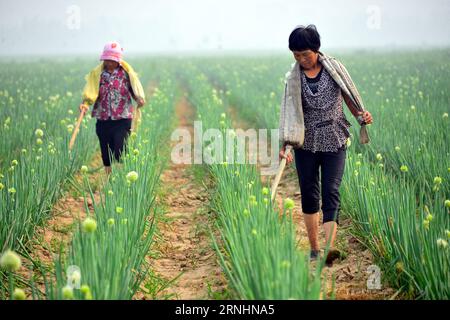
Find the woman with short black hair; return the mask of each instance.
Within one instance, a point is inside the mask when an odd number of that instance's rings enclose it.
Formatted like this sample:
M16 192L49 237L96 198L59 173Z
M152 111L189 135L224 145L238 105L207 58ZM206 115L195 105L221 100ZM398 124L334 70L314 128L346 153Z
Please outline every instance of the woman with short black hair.
M291 33L289 37L289 48L292 52L297 51L310 50L314 52L318 52L321 45L320 36L315 26L316 25L309 25L306 27L301 26L294 29Z
M293 146L296 166L301 192L302 209L311 249L310 256L312 261L318 257L320 250L318 238L320 190L319 183L319 169L321 184L323 222L326 240L331 245L326 260L328 267L341 254L334 246L337 228L339 221L340 198L339 189L344 171L347 145L350 134L348 130L351 125L347 120L343 111L342 102L343 99L362 127L360 142L365 143L369 142L365 124L372 124L372 115L364 109L362 100L346 68L336 59L319 51L321 45L320 36L314 25L296 27L289 36L289 47L296 61L291 71L287 75L286 84L280 114L280 139L284 142L279 157L287 158L287 163L293 162L293 156L285 152L288 144Z

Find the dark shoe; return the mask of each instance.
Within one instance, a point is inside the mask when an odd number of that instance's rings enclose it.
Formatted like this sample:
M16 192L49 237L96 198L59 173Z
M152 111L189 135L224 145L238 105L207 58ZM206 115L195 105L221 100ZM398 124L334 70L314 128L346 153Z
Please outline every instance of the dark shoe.
M330 249L328 252L325 263L327 267L332 267L333 265L333 261L337 259L340 259L342 255L341 256L341 252L337 249Z
M310 253L310 261L316 261L318 259L320 252L319 250L311 250Z

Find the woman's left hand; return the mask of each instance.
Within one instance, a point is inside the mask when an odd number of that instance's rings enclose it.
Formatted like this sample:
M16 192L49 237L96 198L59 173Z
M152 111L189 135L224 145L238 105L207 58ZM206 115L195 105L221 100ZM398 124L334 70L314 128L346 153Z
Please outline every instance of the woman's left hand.
M363 119L366 124L371 124L373 123L373 119L371 113L367 111L363 111L365 112L360 112L360 116L361 115Z

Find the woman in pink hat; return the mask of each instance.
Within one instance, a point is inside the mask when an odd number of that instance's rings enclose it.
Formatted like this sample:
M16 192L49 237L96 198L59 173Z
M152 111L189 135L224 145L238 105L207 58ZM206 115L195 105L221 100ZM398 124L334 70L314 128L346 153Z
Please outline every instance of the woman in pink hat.
M110 42L105 45L103 52L100 58L102 62L86 76L86 85L83 92L83 102L80 106L80 111L87 111L89 105L93 104L92 117L97 118L96 127L96 133L99 139L103 163L107 174L111 173L111 162L113 154L115 160L119 161L125 146L127 138L131 130L133 112L132 97L137 103L137 107L140 108L145 104L145 95L141 84L136 74L129 64L122 60L122 49L118 42Z

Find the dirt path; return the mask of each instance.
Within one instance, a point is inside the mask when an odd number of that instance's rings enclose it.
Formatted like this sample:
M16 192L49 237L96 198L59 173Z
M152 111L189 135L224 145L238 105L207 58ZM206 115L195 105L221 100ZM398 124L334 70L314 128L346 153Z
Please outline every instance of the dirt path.
M333 275L336 277L335 288L336 299L350 300L363 299L388 299L395 294L395 290L382 284L381 290L370 290L367 288L368 270L369 266L373 264L374 259L369 250L364 247L360 242L349 233L352 221L341 217L339 229L336 239L336 247L340 249L346 254L345 258L334 263L333 267L324 269L323 276L327 278L327 285L330 291L332 287L332 279ZM285 198L290 198L295 201L295 205L293 213L293 218L296 229L297 244L300 250L304 250L309 254L309 242L306 229L303 220L301 208L301 197L297 174L294 162L285 168L285 170L277 190L276 203L280 209ZM229 113L233 120L233 128L249 129L249 125L239 117L235 107L229 107ZM325 235L321 226L319 237L321 240L321 247L325 248ZM262 182L267 181L267 176L262 176ZM274 177L270 176L270 182L272 182Z
M352 223L350 219L341 217L335 245L346 254L346 257L340 261L336 261L331 268L325 268L323 274L327 279L327 285L329 290L331 290L332 284L332 274L336 277L335 289L336 299L350 300L388 299L395 294L395 290L383 284L380 290L367 288L367 281L369 276L368 267L374 264L374 259L371 253L355 238L349 232ZM301 209L301 195L299 191L298 179L294 164L291 164L285 171L280 183L277 194L276 200L280 207L283 199L288 197L294 199L295 203L293 218L295 223L297 234L298 247L302 250L309 252L309 242L307 236L307 232L303 220ZM320 226L320 234L321 248L325 248L325 236L322 226Z
M74 229L78 220L83 219L86 215L86 210L84 198L73 186L69 186L68 190L53 206L50 213L50 218L46 221L44 226L36 227L35 236L27 245L30 258L23 258L23 264L18 273L25 279L29 280L33 277L36 281L36 286L41 292L45 291L43 280L40 277L39 268L49 270L53 270L53 260L56 254L58 254L62 245L63 252L67 250L67 245L71 240ZM104 182L106 177L103 170L99 170L88 175L89 182L94 192L94 197L95 201L99 201L99 189ZM90 162L88 166L90 170L97 168L102 165L101 155L97 153ZM82 186L83 177L78 172L74 177L78 185ZM89 210L93 210L92 200L88 194L87 201ZM40 267L35 266L33 262Z
M83 195L74 187L69 185L68 190L52 207L49 217L44 226L41 226L36 229L34 238L27 244L29 253L31 259L24 258L23 265L19 273L25 279L30 279L36 271L36 266L33 266L33 262L45 269L50 270L53 268L53 259L55 254L59 254L59 251L62 245L64 252L72 238L73 231L76 226L77 221L85 218L87 214ZM97 203L100 199L100 190L106 182L106 175L103 168L87 174L88 179L94 194L94 198ZM89 171L103 166L100 151L98 151L88 164ZM73 175L77 185L83 189L83 178L79 172ZM152 80L147 87L148 94L152 95L158 83ZM86 189L88 209L92 212L93 208L92 200ZM43 282L38 280L37 285L40 290L44 292ZM96 121L92 118L91 121Z
M66 251L68 243L71 241L73 232L78 220L83 220L87 214L83 195L74 187L69 185L68 189L52 207L49 217L44 226L41 226L36 229L34 238L27 244L30 258L23 258L23 264L19 272L20 276L27 280L37 276L34 273L37 269L33 262L45 270L52 270L54 255L58 254L61 247ZM100 169L88 173L88 179L94 194L94 201L100 202L100 191L105 183L107 178L104 170L100 151L98 151L88 164L89 170ZM146 93L151 97L158 85L156 81L150 81L147 87ZM83 184L83 178L79 172L73 175L77 185L84 189ZM89 210L93 213L93 205L92 200L87 190L83 190L86 192L87 202ZM44 293L44 285L41 279L38 278L36 285Z
M153 298L160 299L209 299L212 292L217 292L223 289L225 285L225 280L211 244L208 227L212 223L207 206L209 201L207 192L204 187L194 180L193 165L175 164L171 160L167 168L161 175L162 195L158 199L166 208L163 221L159 223L160 238L156 243L157 258L147 258L157 276L169 281L176 278L168 287ZM195 111L188 103L186 97L182 97L177 103L175 113L178 123L178 127L186 127L193 137L193 119ZM151 298L147 296L143 298Z

